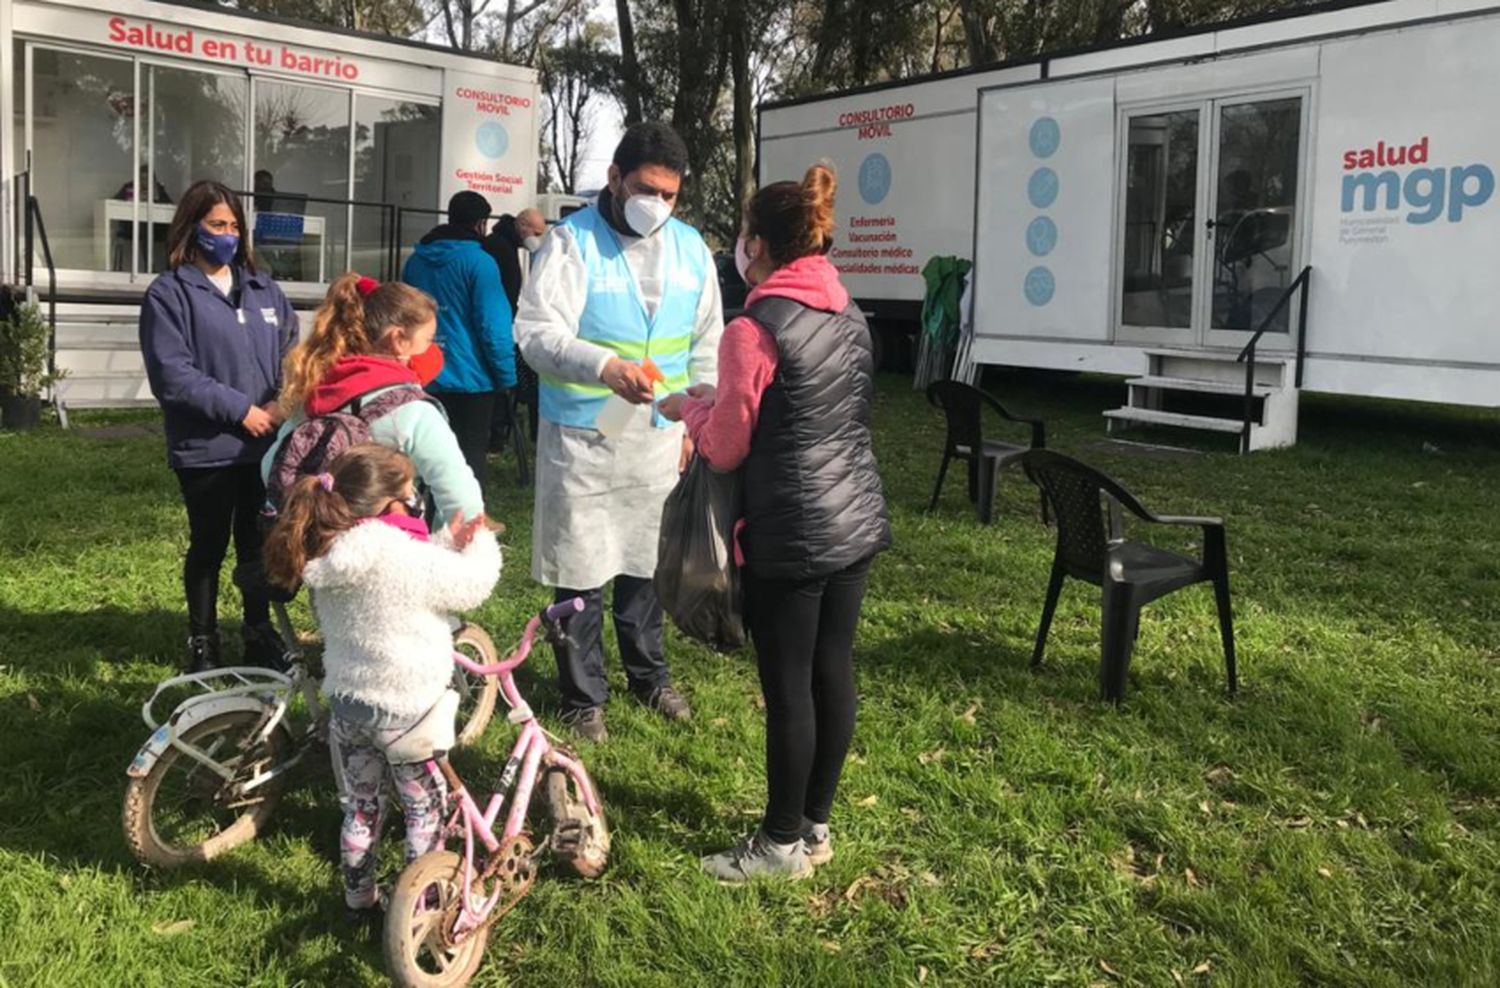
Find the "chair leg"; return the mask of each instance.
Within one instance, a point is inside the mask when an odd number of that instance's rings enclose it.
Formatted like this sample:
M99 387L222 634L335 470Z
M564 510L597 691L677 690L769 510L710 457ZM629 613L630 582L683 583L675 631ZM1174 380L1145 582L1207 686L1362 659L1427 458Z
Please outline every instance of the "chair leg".
M1039 491L1041 521L1044 527L1050 526L1049 506L1045 490Z
M951 452L945 450L928 510L929 512L936 511L946 475L952 456Z
M1059 599L1065 576L1065 572L1059 560L1055 559L1050 577L1043 611L1036 638L1031 664L1033 670L1039 668L1042 662L1046 641Z
M971 503L978 503L980 490L980 465L981 455L975 450L967 457L968 475L968 496Z
M1218 611L1221 635L1224 653L1228 689L1231 694L1237 692L1237 673L1230 591L1227 571L1216 576L1213 581Z
M978 518L981 524L988 525L992 523L995 492L1000 467L998 460L990 457L979 457L978 486L978 495L976 503Z
M1102 593L1102 617L1100 683L1102 697L1117 704L1124 698L1128 670L1138 630L1140 605L1133 597L1129 585L1116 583L1106 579Z

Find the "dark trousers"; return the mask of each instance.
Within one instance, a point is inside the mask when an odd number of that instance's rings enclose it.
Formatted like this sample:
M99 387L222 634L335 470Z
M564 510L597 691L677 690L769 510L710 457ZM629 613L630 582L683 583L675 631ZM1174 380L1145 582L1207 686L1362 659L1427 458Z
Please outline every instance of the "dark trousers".
M220 573L232 534L237 562L241 567L260 561L261 541L257 517L266 497L257 463L212 468L181 468L176 470L188 516L190 540L182 571L191 635L207 635L217 632L217 603ZM259 624L269 620L269 600L261 593L250 591L243 594L245 624Z
M631 691L643 696L658 688L672 682L663 651L663 611L651 580L621 575L613 581L612 611L621 657ZM583 596L586 609L567 620L567 642L555 648L564 713L602 706L609 697L603 650L603 589L575 590L558 588L554 599L559 602Z
M870 568L868 559L827 577L813 580L780 580L759 578L747 571L745 581L747 616L756 651L767 716L766 747L768 802L762 829L777 843L792 843L800 833L803 818L826 824L854 729L857 701L851 653Z
M487 453L496 397L496 392L432 392L434 396L444 408L465 460L482 488L487 480Z

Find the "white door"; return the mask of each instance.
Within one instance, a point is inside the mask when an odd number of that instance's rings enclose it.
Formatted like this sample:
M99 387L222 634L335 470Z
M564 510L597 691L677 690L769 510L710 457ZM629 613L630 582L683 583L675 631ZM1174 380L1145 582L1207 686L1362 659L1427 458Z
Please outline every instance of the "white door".
M1125 108L1118 117L1121 143L1116 250L1116 339L1127 342L1190 347L1243 345L1300 270L1307 94L1292 92ZM1268 348L1288 346L1292 300L1261 341Z

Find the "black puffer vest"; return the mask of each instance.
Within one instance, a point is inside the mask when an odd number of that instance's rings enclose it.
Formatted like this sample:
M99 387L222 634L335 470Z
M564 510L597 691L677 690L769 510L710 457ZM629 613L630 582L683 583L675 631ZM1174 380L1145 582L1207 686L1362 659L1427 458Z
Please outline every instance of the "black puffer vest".
M757 300L746 313L774 337L779 353L776 375L763 396L744 473L745 527L741 541L749 570L755 576L777 579L814 579L833 574L890 546L891 536L886 505L873 451L869 426L874 387L872 343L863 315L853 303L840 313L817 310L787 298L770 296Z

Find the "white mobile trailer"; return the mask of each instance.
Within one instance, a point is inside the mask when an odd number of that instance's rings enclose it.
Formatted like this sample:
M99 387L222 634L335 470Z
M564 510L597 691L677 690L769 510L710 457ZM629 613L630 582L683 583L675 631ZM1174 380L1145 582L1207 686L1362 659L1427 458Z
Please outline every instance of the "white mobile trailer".
M1321 5L1292 15L1263 18L937 80L947 84L1007 71L1032 74L976 86L976 182L968 194L975 274L973 359L977 362L1131 375L1125 408L1109 412L1111 426L1142 422L1239 433L1244 449L1294 442L1299 390L1493 406L1500 404L1500 307L1491 270L1500 254L1500 198L1494 189L1500 142L1494 94L1500 91L1500 5L1491 0L1389 0ZM970 170L951 162L947 141L923 140L902 159L935 204L957 194ZM838 153L853 140L845 133L807 141L793 154L795 127L767 124L763 113L764 178L789 178L822 145ZM1280 303L1250 363L1235 359ZM1253 379L1250 412L1242 422L1238 407L1248 373ZM915 224L925 206L919 190L900 221ZM1211 414L1182 414L1186 402L1222 402ZM899 105L908 87L879 91L881 105ZM1307 291L1289 290L1304 271ZM897 121L890 146L904 145ZM869 298L852 276L856 297Z
M1241 434L1245 449L1293 443L1298 390L1489 406L1500 403L1500 307L1494 270L1500 250L1499 164L1500 4L1457 0L1390 0L1052 61L1046 81L986 88L979 94L974 361L1131 374L1126 407L1106 413L1112 426L1135 423L1186 426ZM1169 407L1182 392L1243 396L1247 371L1254 376L1253 414L1180 414ZM1256 331L1264 327L1252 365L1239 359Z

